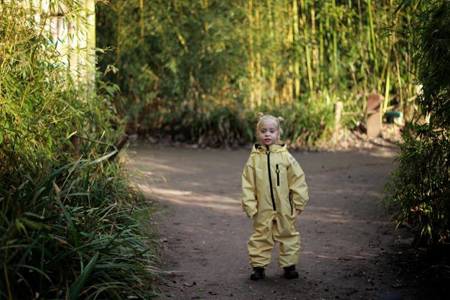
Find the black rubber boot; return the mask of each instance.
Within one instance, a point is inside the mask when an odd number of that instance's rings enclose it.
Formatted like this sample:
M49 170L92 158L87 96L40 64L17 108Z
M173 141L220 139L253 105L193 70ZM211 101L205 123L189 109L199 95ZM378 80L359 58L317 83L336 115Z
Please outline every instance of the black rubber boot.
M289 279L294 279L299 278L299 274L295 269L295 265L291 265L293 266L284 267L284 278Z
M265 278L265 269L262 267L254 267L253 269L253 273L251 274L250 279L255 281L260 280Z

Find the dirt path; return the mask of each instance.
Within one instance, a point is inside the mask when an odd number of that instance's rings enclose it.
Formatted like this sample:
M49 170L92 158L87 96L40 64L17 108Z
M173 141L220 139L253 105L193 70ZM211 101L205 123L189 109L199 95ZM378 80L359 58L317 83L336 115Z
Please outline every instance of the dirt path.
M164 247L165 270L169 275L161 287L163 294L162 298L183 299L409 299L410 292L397 282L395 268L390 267L389 254L396 239L396 234L381 204L384 184L393 167L393 151L385 148L377 148L370 153L364 152L310 153L292 152L304 169L310 189L310 202L305 211L299 218L297 225L301 232L303 249L299 266L300 279L289 281L281 278L282 271L277 267L275 251L272 261L266 272L268 278L260 282L250 282L246 243L251 232L251 224L241 209L239 200L241 172L250 150L207 150L137 145L129 149L130 167L146 176L135 179L149 197L158 199L164 209L159 224L161 236Z

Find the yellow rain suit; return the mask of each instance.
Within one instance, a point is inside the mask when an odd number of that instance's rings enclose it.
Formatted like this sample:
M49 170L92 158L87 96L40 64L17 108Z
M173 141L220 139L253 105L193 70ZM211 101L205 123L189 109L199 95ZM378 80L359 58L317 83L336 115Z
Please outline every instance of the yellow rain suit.
M275 242L280 242L280 249L279 264L281 268L297 264L300 250L300 233L295 229L296 210L303 210L309 198L308 191L303 170L293 156L289 153L285 145L277 145L263 146L256 144L253 148L242 173L242 205L245 212L253 221L254 232L249 239L248 245L251 267L264 267L270 263L272 250Z

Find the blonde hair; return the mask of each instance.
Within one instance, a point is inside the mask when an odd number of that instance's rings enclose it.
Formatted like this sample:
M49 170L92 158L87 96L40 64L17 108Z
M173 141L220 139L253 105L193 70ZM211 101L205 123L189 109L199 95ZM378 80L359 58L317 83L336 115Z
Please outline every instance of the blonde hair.
M257 132L259 131L263 123L267 121L272 121L276 124L277 128L279 131L279 133L280 137L283 131L280 125L281 123L284 119L281 117L276 117L272 115L266 114L260 112L260 113L257 114L258 121L256 127Z

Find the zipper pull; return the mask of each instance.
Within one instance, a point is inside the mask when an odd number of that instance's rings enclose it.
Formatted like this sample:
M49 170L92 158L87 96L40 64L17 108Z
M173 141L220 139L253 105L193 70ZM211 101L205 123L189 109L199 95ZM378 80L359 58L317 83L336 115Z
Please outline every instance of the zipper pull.
M276 168L277 182L277 186L280 186L280 179L279 174L280 172L278 164L276 164Z

